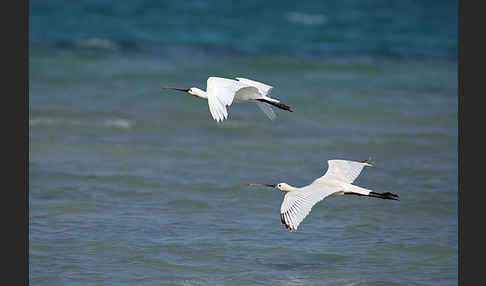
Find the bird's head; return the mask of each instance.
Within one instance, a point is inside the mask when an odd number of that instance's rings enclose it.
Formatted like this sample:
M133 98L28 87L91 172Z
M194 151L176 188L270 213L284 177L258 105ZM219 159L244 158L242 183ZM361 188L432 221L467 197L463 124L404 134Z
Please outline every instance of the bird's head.
M278 184L277 183L276 188L282 191L288 191L292 188L289 184L285 183L284 184L283 182Z
M177 91L186 92L193 96L202 97L204 97L205 92L202 90L198 88L194 87L187 89L179 88L165 87L165 89L175 90Z
M282 191L290 191L292 188L289 184L285 183L279 183L277 184L248 184L251 186L263 186L270 187L278 189Z
M187 92L192 95L195 96L202 97L205 93L204 91L196 87L191 87L193 88L190 88Z

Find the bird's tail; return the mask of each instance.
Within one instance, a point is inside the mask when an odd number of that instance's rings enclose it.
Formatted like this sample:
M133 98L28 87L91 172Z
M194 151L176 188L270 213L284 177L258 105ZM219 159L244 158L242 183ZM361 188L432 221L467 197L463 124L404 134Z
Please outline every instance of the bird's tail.
M349 184L350 185L343 193L343 194L350 195L354 195L365 196L384 199L395 200L399 200L399 196L395 194L389 192L381 193L374 192L370 190L353 185Z
M277 102L272 101L268 99L262 98L256 100L267 103L272 105L278 108L289 111L289 112L293 112L290 107L284 104Z

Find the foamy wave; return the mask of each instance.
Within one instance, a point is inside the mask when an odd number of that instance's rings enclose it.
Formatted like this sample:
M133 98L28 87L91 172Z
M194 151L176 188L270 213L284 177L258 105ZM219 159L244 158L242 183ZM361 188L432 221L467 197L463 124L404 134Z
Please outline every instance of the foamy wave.
M42 118L34 118L29 120L29 126L33 126L42 125L46 126L47 125L79 125L83 124L79 121L73 120L66 120L51 118L44 118L40 117Z
M120 119L113 119L111 120L106 120L104 123L105 126L112 127L116 127L126 129L130 129L132 126L132 122L128 121L130 120Z
M37 118L33 119L30 119L29 122L29 126L46 125L51 125L55 123L56 121L56 120L48 118Z
M118 44L113 41L107 39L97 38L89 38L87 39L78 41L74 43L76 47L87 48L94 48L101 49L116 50L120 48Z
M286 16L287 20L291 22L296 23L307 25L321 25L327 23L327 18L325 15L319 14L311 15L313 14L307 14L299 12L291 12L286 14Z
M104 127L112 127L125 129L129 129L133 127L133 123L129 120L123 119L108 119L101 122L99 121L80 120L66 119L41 117L37 118L33 118L29 120L29 127L42 126L53 126L57 125L62 126L81 126Z

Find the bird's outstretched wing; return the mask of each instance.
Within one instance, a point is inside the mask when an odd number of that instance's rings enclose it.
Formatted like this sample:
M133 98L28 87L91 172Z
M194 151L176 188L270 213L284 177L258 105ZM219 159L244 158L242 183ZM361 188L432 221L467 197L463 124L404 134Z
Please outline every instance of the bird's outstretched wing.
M276 114L275 113L271 107L265 103L261 102L256 102L257 106L265 113L270 120L274 120L276 118Z
M253 80L237 77L236 78L238 81L248 85L256 87L262 96L268 96L273 88L272 86L259 82Z
M218 122L222 121L228 117L228 113L226 107L231 105L235 96L238 91L243 91L243 89L251 89L255 92L258 92L255 87L250 87L247 85L235 80L217 77L209 77L207 81L207 85L208 103L211 115Z
M325 185L310 185L298 191L287 192L282 203L280 211L280 216L282 224L284 224L289 231L296 232L299 225L310 212L313 206L320 201L332 194L343 190L337 187Z
M236 79L241 82L248 85L253 86L257 88L262 97L277 103L280 101L270 98L269 96L273 88L272 86L263 83L248 79L237 77ZM257 102L258 107L265 113L270 120L274 120L276 117L276 115L272 108L268 104L261 102Z
M344 160L328 160L328 169L326 173L321 177L315 180L314 183L323 182L327 180L338 180L347 183L353 183L360 174L362 170L365 166L373 166L365 161L361 162Z

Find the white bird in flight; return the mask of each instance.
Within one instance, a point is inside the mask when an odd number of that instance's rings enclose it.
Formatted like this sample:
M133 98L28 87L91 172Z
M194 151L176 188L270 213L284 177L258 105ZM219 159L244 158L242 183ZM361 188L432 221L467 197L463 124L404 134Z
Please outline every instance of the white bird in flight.
M209 77L207 81L207 91L194 87L188 89L165 87L169 89L186 92L194 96L206 99L208 100L209 109L212 116L218 123L228 118L227 106L230 106L233 102L238 103L255 102L262 111L272 120L276 118L276 116L270 105L272 105L278 108L292 112L289 106L280 103L280 101L269 96L273 87L266 84L251 80L237 77L236 80L217 77Z
M384 199L398 200L399 196L388 192L384 193L377 193L372 191L352 184L359 175L365 166L373 166L367 162L372 159L370 158L360 162L344 160L328 160L328 170L323 176L318 178L308 185L303 187L294 187L286 183L272 184L248 184L254 186L264 186L276 188L285 193L284 199L281 205L280 214L281 221L289 231L296 232L299 225L310 212L314 205L329 196L334 195L355 195L372 197Z

